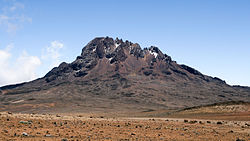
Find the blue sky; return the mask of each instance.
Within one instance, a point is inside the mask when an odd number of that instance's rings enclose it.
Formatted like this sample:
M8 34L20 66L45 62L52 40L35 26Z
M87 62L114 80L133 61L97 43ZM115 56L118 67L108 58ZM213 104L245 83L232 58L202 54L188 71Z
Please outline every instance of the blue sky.
M117 37L139 43L142 48L153 45L157 46L165 53L169 55L180 64L185 64L195 68L207 75L219 77L228 83L234 85L241 85L250 86L250 0L211 0L207 1L195 0L126 0L122 1L108 0L44 0L40 1L24 0L0 0L0 85L12 84L31 80L45 75L49 70L63 61L67 62L71 62L81 53L81 49L91 40L95 37L100 36L104 36Z

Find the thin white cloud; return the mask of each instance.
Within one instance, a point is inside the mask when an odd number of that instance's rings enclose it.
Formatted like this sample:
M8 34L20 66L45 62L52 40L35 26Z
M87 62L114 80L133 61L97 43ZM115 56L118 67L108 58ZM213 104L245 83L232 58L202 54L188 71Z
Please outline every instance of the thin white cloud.
M23 24L28 22L28 23L32 22L32 18L31 18L24 14L23 10L24 8L24 4L17 2L13 1L9 1L12 3L8 6L3 7L1 11L0 12L0 26L4 28L8 33L12 34L16 32L17 30L17 29L21 28Z
M42 54L42 59L46 61L50 61L50 66L48 67L52 68L58 66L61 61L61 52L60 54L61 49L65 46L64 45L62 42L58 41L52 41L49 46L46 47Z
M37 78L36 72L37 68L41 65L41 60L36 56L30 56L27 52L23 51L17 58L13 58L11 52L11 48L13 48L13 45L10 45L5 48L6 49L0 50L0 86L11 84L19 83L29 81L34 79Z
M41 57L29 55L26 51L23 51L17 55L13 54L11 50L15 48L14 44L10 44L3 49L0 49L0 86L30 81L40 77L38 72L39 72L42 67L46 72L47 72L61 63L61 59L62 55L60 52L64 48L64 44L62 42L58 41L52 41L49 46L48 46L43 49Z
M23 4L19 2L14 2L12 6L8 8L10 9L9 10L13 12L14 11L18 9L24 9L24 4Z

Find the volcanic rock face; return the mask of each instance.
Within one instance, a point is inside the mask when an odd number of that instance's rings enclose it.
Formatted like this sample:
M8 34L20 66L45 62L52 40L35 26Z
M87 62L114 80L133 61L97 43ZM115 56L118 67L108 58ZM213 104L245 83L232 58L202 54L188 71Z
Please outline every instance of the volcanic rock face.
M149 48L141 49L139 44L126 41L125 42L120 39L114 39L107 37L95 38L84 47L81 54L71 63L61 63L58 67L54 68L42 78L26 83L1 87L0 90L0 105L3 105L0 110L8 110L29 112L34 111L39 111L50 112L54 110L57 112L72 112L115 111L135 111L169 109L176 109L213 103L227 101L250 101L250 89L247 87L233 87L228 85L220 79L204 75L198 71L186 65L180 65L173 61L170 56L164 54L156 47L152 46Z
M163 54L158 48L153 46L148 49L142 50L139 44L134 44L128 41L124 42L118 39L114 40L111 38L105 37L107 38L96 38L89 43L82 50L81 56L78 56L76 60L70 64L64 63L60 64L59 67L55 68L51 71L45 76L46 81L48 82L61 78L58 76L63 76L62 79L70 78L72 80L76 79L73 77L84 77L91 74L93 69L101 73L109 73L106 71L115 72L121 74L126 74L135 73L139 74L143 73L148 76L152 73L147 72L153 72L154 67L157 67L163 71L169 69L171 64L172 64L171 57ZM98 66L98 70L94 69Z

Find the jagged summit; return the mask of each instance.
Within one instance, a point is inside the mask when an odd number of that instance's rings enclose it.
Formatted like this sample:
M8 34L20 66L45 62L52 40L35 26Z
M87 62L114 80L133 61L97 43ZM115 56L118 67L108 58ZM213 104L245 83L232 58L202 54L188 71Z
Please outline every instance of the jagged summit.
M55 110L61 112L74 112L119 111L138 111L168 109L177 109L228 101L250 101L250 89L243 87L234 87L226 84L226 82L218 78L205 75L193 68L185 65L180 65L173 61L170 56L163 54L159 48L154 46L142 49L138 43L134 43L117 38L115 39L107 37L98 37L89 42L82 50L81 54L71 63L62 62L59 66L54 68L43 77L33 81L25 83L1 87L0 90L0 106L0 110L12 110L20 112L21 107L26 107L25 112L37 111L35 110L52 112ZM55 105L51 107L47 105Z
M97 37L88 43L82 50L81 56L78 56L78 58L85 58L85 57L90 55L93 57L103 59L101 58L105 58L109 59L111 62L118 61L124 61L124 60L126 57L124 50L129 52L130 55L132 55L136 57L144 58L145 55L149 53L150 54L154 56L155 58L164 59L165 57L169 57L168 59L172 59L169 56L163 54L157 47L153 46L152 46L149 48L144 48L143 51L138 43L133 43L129 41L126 40L124 43L122 39L115 38L117 39L114 40L113 38L105 37ZM123 57L123 59L115 58L119 60L117 60L112 61L113 57L120 57L118 56Z
M137 70L140 65L145 65L145 68L151 66L151 70L154 65L157 66L157 61L163 68L167 69L170 64L173 63L170 56L162 53L158 47L152 46L148 48L141 49L140 45L137 43L133 43L126 40L124 43L122 39L117 38L114 40L113 38L105 37L97 37L88 43L82 50L81 55L76 58L76 60L69 64L63 63L58 66L60 67L55 68L46 75L46 81L49 82L53 80L59 75L63 75L66 77L71 77L72 80L73 77L83 77L89 74L89 72L97 66L104 65L108 66L108 68L103 67L98 69L99 72L102 71L102 73L107 71L107 69L115 71L119 72L119 68L126 66L127 70L120 70L124 73L128 74ZM151 71L146 71L145 74L149 76Z

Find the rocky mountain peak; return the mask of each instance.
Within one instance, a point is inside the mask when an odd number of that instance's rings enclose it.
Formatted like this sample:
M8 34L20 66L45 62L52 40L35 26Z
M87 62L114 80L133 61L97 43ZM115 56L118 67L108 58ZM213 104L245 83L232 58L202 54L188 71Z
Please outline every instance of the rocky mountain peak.
M133 43L129 41L116 38L115 40L109 37L97 37L88 43L82 50L81 55L76 58L76 60L69 64L64 62L57 67L52 69L45 77L47 82L49 82L60 79L63 80L67 79L73 80L76 78L82 78L86 76L93 75L100 75L96 72L103 73L113 72L126 74L135 73L142 75L158 77L166 76L173 74L179 77L187 78L191 79L192 75L196 75L207 81L209 80L198 71L185 65L179 65L174 61L172 61L171 57L165 54L163 54L159 48L155 46L150 46L152 47L142 49L138 43Z
M25 109L30 109L25 106L35 103L41 104L56 103L55 109L60 109L64 111L66 105L70 105L75 108L67 107L70 111L78 109L89 111L90 107L94 112L102 107L107 107L107 109L113 109L119 107L126 109L132 110L139 106L139 111L145 111L145 108L152 110L181 108L218 102L236 100L249 101L250 92L250 88L240 87L232 87L222 80L216 77L211 77L203 74L197 70L186 65L181 65L172 60L170 56L162 53L158 47L153 46L142 49L139 44L108 37L98 37L89 42L82 50L82 52L73 62L69 63L64 62L47 73L44 77L25 83L0 87L0 107L4 107L11 104L15 101L23 100L24 102L14 104L24 104ZM39 108L45 110L40 106L34 106ZM17 109L21 107L17 106L18 108L14 107L12 109ZM55 110L52 107L51 111Z
M170 56L165 55L161 52L159 48L152 46L150 48L146 48L142 49L138 43L133 43L127 40L125 42L121 39L116 38L115 41L113 38L107 37L97 37L88 43L82 50L81 56L78 56L78 59L89 57L96 58L100 59L105 58L109 59L112 63L116 61L123 61L125 60L127 55L132 55L138 58L144 58L145 55L148 54L152 55L155 59L156 58L163 60L166 59L166 60L171 61L171 60Z
M127 40L125 42L121 39L116 38L115 40L109 37L97 37L88 43L82 50L81 55L76 58L76 60L69 64L65 63L60 64L59 66L53 69L45 76L48 82L53 81L55 76L58 78L58 75L65 77L83 77L89 74L89 71L96 67L98 64L106 62L109 63L104 66L111 65L109 68L112 68L112 64L116 64L116 71L121 62L128 62L127 67L133 67L130 69L135 69L134 66L143 64L148 65L153 65L157 60L165 62L160 66L166 66L164 63L168 65L172 62L171 57L167 55L162 53L158 47L152 46L151 47L142 49L138 43L133 43Z

